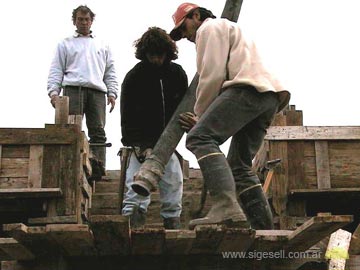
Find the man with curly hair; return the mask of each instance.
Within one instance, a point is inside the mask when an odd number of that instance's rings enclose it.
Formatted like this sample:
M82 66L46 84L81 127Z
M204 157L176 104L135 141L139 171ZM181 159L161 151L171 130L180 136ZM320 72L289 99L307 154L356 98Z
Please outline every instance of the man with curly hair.
M163 29L156 27L150 27L134 44L136 50L135 55L140 61L127 73L122 84L120 108L121 112L122 144L133 148L126 174L126 181L127 191L124 198L122 214L130 217L130 223L133 228L144 226L147 209L150 203L150 196L144 197L134 192L131 188L134 175L139 169L143 161L151 152L184 95L188 86L187 75L181 66L171 61L177 59L178 52L175 43ZM182 208L182 197L183 175L178 157L174 152L165 168L165 172L159 184L161 208L160 212L165 229L180 229L180 216Z
M106 142L105 126L106 112L106 96L107 98L107 104L111 106L110 113L114 108L118 90L118 86L113 57L108 44L104 42L94 35L91 28L95 15L91 9L86 6L80 5L72 12L72 20L76 30L73 35L64 39L58 44L50 69L47 88L49 97L51 98L51 103L55 108L55 103L59 96L62 89L64 89L64 96L69 96L69 113L81 115L85 114L89 138L90 143L95 143L102 144ZM105 168L105 158L106 156L105 147L91 147L93 153L97 160L101 162Z

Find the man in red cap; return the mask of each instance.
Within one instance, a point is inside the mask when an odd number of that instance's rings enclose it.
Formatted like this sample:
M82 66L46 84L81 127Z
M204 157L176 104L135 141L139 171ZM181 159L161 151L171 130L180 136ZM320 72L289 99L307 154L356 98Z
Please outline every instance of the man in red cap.
M195 43L197 55L197 70L199 77L199 81L196 91L196 100L193 113L189 112L180 115L180 122L183 128L188 131L186 142L186 147L196 156L211 197L213 204L206 217L193 220L189 223L190 229L200 224L224 224L248 227L245 213L254 229L273 229L272 213L258 177L252 170L252 160L260 147L275 114L288 104L290 95L270 73L264 66L254 44L248 40L239 25L226 19L218 19L208 10L191 3L182 3L173 15L175 26L169 34L175 41L185 38ZM231 137L232 139L227 159L218 147Z

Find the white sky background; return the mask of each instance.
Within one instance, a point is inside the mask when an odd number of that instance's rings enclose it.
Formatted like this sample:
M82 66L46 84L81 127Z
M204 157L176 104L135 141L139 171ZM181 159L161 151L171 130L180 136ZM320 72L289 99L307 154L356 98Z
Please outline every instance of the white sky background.
M284 85L292 94L291 104L304 113L304 126L340 126L359 125L360 108L358 98L359 83L360 43L359 35L360 23L360 0L244 0L238 24L251 33L264 60ZM171 16L182 1L178 0L140 0L136 1L94 0L83 1L71 0L18 0L16 1L2 1L0 5L0 21L2 38L0 42L0 76L1 80L0 101L0 127L43 128L45 123L54 124L54 110L50 104L46 89L49 68L57 42L73 33L74 29L71 19L72 10L80 4L87 4L96 14L92 29L96 35L109 41L115 56L119 86L128 70L138 61L134 56L133 41L137 39L151 26L157 26L169 31L173 25ZM113 145L107 152L107 169L120 169L119 158L115 155L121 146L119 99L112 114L107 114L106 130L108 139ZM182 65L188 75L190 82L195 72L195 48L193 43L183 40L177 43L179 48L179 59L175 61ZM192 2L210 9L217 17L221 15L226 0L198 0ZM184 148L184 137L178 147L179 152L190 161L191 167L199 167L191 153ZM226 144L222 149L226 151Z

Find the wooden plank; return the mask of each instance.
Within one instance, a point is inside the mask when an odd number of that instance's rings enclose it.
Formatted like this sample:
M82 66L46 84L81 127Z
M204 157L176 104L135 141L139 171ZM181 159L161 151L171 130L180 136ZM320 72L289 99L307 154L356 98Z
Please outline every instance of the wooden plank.
M95 245L99 255L103 256L112 255L126 255L130 253L130 233L129 222L128 218L120 215L97 215L91 216L90 223L90 227L94 234L95 240Z
M2 148L2 158L29 158L29 150L30 146L28 145L3 145Z
M289 159L288 162L288 189L302 188L306 187L304 167L303 165L304 155L304 141L291 141L287 143L287 151ZM294 201L289 199L287 209L287 215L292 216L306 216L306 208L305 201L300 200ZM280 229L291 229L290 227L286 227L286 224L280 223Z
M32 188L41 188L42 176L43 151L44 149L43 145L31 145L30 147L29 168L28 177L29 183L29 187Z
M360 188L333 188L329 189L298 189L290 190L290 194L292 197L301 198L316 198L323 197L334 198L334 196L339 196L345 198L349 196L354 197L354 196L359 197L360 197Z
M46 234L56 241L64 250L66 256L91 256L96 255L96 251L94 242L94 238L93 234L88 225L78 224L51 224L46 226Z
M29 218L28 221L29 224L35 225L58 224L70 224L77 223L77 217L74 215L70 215L68 216L59 216L47 217L33 218Z
M282 161L278 167L274 168L275 173L271 184L272 190L272 202L275 212L279 216L286 215L287 204L288 200L288 172L289 174L288 165L288 153L287 142L278 142L272 141L269 145L270 148L269 155L270 160L281 159Z
M66 124L68 123L69 109L69 97L65 96L61 96L56 100L55 105L55 124Z
M352 237L350 244L349 252L351 255L355 255L360 254L360 225L358 225L353 234Z
M20 223L15 223L11 224L3 224L3 230L6 235L13 238L23 245L29 250L37 257L42 257L52 255L59 254L59 248L56 243L49 238L46 234L45 226L31 226L29 227L24 224Z
M61 189L57 188L18 188L14 189L0 189L0 199L9 199L28 198L52 198L61 197L62 193Z
M216 253L217 250L219 245L220 244L225 233L225 228L224 226L216 225L199 225L195 227L196 237L193 242L193 245L189 253L192 254L212 254Z
M221 241L217 248L217 253L219 253L227 251L237 251L235 252L246 251L252 245L255 239L256 231L252 229L231 228L227 228L225 231Z
M2 164L2 145L0 145L0 173L2 168L1 162Z
M131 255L159 255L164 252L165 244L165 229L156 229L144 228L146 229L132 230L131 233Z
M285 245L288 240L288 236L292 234L294 232L291 230L256 230L256 233L255 238L253 244L250 249L252 250L263 251L275 251L282 250L284 245Z
M23 188L27 188L28 186L28 178L26 177L0 177L0 189Z
M76 137L74 133L76 129L72 128L59 126L57 127L47 128L43 129L35 128L4 128L0 129L0 144L5 145L29 145L62 144L71 144Z
M268 130L265 139L270 140L360 140L360 127L358 126L301 126L271 126Z
M331 188L330 175L329 155L328 146L328 142L326 141L315 141L315 146L316 164L317 180L317 184L319 189L327 188Z
M344 270L345 270L346 261L349 257L348 250L350 245L351 237L351 233L340 229L335 232L331 234L331 235L325 255L325 258L329 260L329 269Z
M353 216L347 215L335 215L333 216L316 216L312 218L296 229L288 238L288 242L285 249L290 250L304 251L311 247L322 239L338 229L353 221Z
M27 158L2 158L2 168L0 172L0 177L16 178L18 177L22 178L23 177L28 177L28 169L29 159Z
M187 255L189 252L193 244L194 240L196 237L196 232L193 230L166 230L165 240L166 242L166 248L165 253L170 255Z
M11 238L0 238L0 248L4 253L9 255L12 259L13 260L31 260L35 258L35 257L30 251L17 241L15 239Z

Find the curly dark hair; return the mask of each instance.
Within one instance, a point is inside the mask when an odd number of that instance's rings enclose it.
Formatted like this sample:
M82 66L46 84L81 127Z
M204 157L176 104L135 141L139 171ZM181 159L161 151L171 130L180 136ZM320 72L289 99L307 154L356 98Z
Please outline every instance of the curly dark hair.
M76 20L77 12L79 12L79 11L84 14L85 14L89 13L92 21L93 21L95 17L95 13L93 13L91 9L85 5L81 5L77 7L77 8L73 10L72 15L72 19L74 23Z
M137 59L144 60L146 59L146 54L148 53L152 54L159 55L166 53L166 58L169 62L178 58L178 50L176 44L166 32L166 31L158 27L149 27L147 31L142 35L142 37L134 42L134 46L136 49L135 56Z

